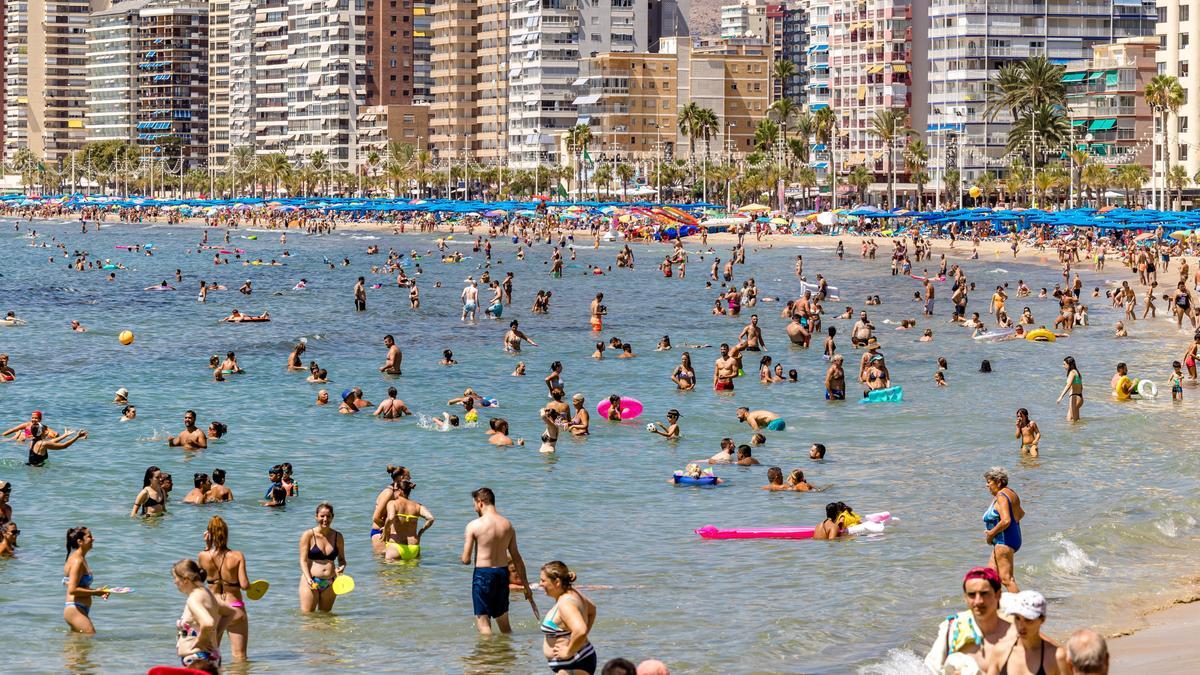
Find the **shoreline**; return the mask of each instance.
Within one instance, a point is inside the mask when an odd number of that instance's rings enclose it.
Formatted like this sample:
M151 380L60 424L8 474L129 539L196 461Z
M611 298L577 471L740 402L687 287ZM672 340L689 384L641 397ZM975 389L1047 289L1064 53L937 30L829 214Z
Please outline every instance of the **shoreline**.
M1132 672L1136 668L1168 672L1175 663L1200 662L1200 647L1178 639L1180 632L1194 626L1200 629L1200 577L1169 580L1157 591L1133 593L1127 602L1091 627L1108 639L1113 672ZM831 249L841 240L847 259L859 258L862 240L874 240L880 247L875 263L886 266L891 237L844 233L839 235L819 234L769 234L758 240L752 235L746 235L746 247L805 247ZM979 241L979 263L993 262L1002 268L1005 261L1058 267L1057 256L1052 247L1042 251L1023 245L1014 258L1006 238ZM934 259L914 264L913 273L920 274L926 266L937 269L937 256L944 254L951 263L969 259L975 246L970 239L959 239L952 249L948 239L929 239ZM392 233L395 224L364 221L338 222L338 231ZM192 227L205 228L204 221L193 218L170 224L158 218L139 223L106 220L103 225L142 225ZM447 234L462 235L468 231L461 223L438 224L432 232L407 230L405 234L438 238ZM1110 256L1103 274L1118 279L1131 279L1132 273L1117 256ZM737 235L724 232L708 234L708 247L728 246L736 242ZM302 228L270 228L254 226L254 230L282 234L306 234ZM696 235L685 239L685 248L695 250L701 239ZM1095 273L1094 265L1085 260L1080 268ZM590 246L590 238L575 243L580 247ZM1184 256L1195 269L1196 256ZM841 303L859 304L847 296ZM479 227L475 234L487 233L487 228ZM632 240L629 245L646 244L640 240ZM666 249L669 244L649 241ZM235 229L248 230L245 224ZM1065 639L1070 632L1058 636Z

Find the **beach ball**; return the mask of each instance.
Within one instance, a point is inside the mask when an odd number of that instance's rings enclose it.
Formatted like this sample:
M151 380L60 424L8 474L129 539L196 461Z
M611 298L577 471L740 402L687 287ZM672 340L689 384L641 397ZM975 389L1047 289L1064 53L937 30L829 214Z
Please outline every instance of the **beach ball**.
M981 189L977 186L971 186L969 189L969 193L972 198L978 198L981 194Z
M127 346L134 342L134 335L132 331L126 330L120 333L118 338L120 343Z

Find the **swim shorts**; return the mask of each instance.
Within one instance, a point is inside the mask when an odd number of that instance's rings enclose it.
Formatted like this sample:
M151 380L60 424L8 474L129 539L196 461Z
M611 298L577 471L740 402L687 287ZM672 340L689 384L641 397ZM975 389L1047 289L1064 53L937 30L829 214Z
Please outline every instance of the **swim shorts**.
M593 316L590 320L592 330L597 332L602 330L603 326L602 319L597 316Z
M786 427L785 419L777 418L770 421L766 426L766 430L777 431L783 431Z
M828 390L825 396L826 400L845 400L845 394L844 390Z
M494 618L507 614L509 610L509 573L507 567L475 567L472 584L472 597L475 616L486 616Z
M714 391L734 391L734 385L732 380L717 380L714 385Z
M474 303L468 303L464 305L464 313L471 313L477 311L477 305Z

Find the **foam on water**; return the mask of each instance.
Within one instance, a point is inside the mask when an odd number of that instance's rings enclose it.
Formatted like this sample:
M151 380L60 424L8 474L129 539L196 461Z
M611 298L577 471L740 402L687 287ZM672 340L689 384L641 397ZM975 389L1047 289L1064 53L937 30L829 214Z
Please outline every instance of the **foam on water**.
M857 675L927 675L928 671L924 665L922 657L911 651L900 649L893 649L888 651L886 657L882 662L870 664L860 667L857 671Z
M1057 571L1070 575L1079 576L1098 567L1097 562L1088 556L1080 546L1057 534L1054 540L1061 545L1061 551L1054 556L1053 564Z

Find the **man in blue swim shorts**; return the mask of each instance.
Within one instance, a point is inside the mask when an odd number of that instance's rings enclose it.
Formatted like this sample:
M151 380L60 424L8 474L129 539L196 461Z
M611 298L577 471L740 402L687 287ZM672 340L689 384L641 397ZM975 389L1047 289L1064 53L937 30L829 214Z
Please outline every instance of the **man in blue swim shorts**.
M493 491L483 486L472 493L476 513L480 516L467 525L461 563L475 565L472 583L473 610L478 631L486 636L492 633L491 619L495 619L501 633L512 633L508 618L510 577L508 567L510 560L526 597L537 612L527 580L524 563L517 547L515 530L509 520L500 515L496 510Z
M750 411L747 407L742 407L737 410L737 418L739 422L746 422L753 430L760 430L764 429L774 431L782 431L786 428L786 424L785 420L775 413L765 410Z

